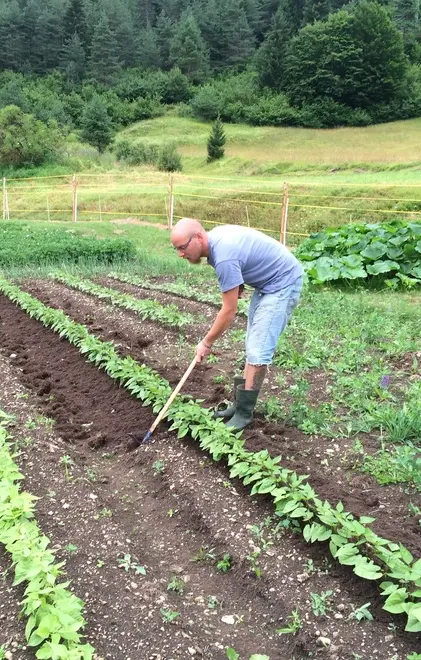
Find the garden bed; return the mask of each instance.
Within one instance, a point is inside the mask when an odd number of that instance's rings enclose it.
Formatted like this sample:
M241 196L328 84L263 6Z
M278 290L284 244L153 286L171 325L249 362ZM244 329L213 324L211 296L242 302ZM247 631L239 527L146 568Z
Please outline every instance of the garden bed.
M279 527L275 518L266 524L274 509L268 500L251 496L236 480L230 480L224 463L215 465L189 438L179 442L164 423L155 431L153 444L139 447L138 441L153 421L154 415L102 372L86 362L76 349L0 295L0 342L4 379L0 396L1 407L18 416L12 431L22 451L20 459L27 489L42 498L38 505L38 522L65 559L75 592L86 601L87 635L100 657L117 660L202 657L223 660L230 646L246 660L254 653L265 653L273 660L313 657L320 655L343 659L405 659L410 652L421 648L416 636L402 632L402 621L384 612L376 584L358 579L348 568L337 565L322 546L309 546L288 527ZM339 500L355 514L376 516L375 530L387 538L406 544L417 558L421 549L420 528L415 518L406 520L409 495L397 486L380 487L371 477L350 473L344 460L348 448L326 437L312 438L290 426L284 430L259 416L253 428L245 432L247 448L252 451L265 447L273 454L282 454L285 465L309 476L311 485L334 504ZM149 365L174 386L191 360L191 345L203 333L203 323L188 330L190 335L137 319L131 314L51 281L26 282L23 287L52 307L63 308L71 318L88 326L94 335L117 344L120 355L128 354ZM204 400L205 407L219 403L227 394L215 377L233 372L235 357L229 347L219 350L219 362L197 366L183 392ZM297 609L302 624L294 634L277 635L276 629L289 625L292 611ZM356 621L352 612L369 601L374 621ZM313 596L328 593L325 613L315 613ZM258 558L260 576L250 558L256 546L266 546ZM222 573L216 565L229 554L230 569ZM278 389L272 373L267 388L280 396ZM319 465L329 448L329 466ZM168 590L171 581L179 590ZM179 613L170 623L170 612ZM410 501L421 504L413 493Z

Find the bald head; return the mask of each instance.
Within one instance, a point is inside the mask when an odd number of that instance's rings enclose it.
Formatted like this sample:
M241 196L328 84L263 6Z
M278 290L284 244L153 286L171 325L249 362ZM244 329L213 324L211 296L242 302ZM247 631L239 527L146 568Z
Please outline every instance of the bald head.
M199 263L201 258L208 255L208 243L207 234L205 230L198 220L191 218L182 218L173 228L171 234L171 240L172 244L177 251L180 257L184 258L193 263Z

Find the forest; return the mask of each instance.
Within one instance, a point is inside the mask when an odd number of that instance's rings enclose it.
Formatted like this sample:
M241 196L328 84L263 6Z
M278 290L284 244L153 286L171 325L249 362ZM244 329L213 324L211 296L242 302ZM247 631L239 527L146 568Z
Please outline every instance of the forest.
M253 125L295 126L318 128L341 126L360 126L421 116L421 61L420 0L235 0L69 0L1 0L0 11L0 142L7 141L17 124L26 122L29 134L38 134L43 151L55 150L61 139L76 129L87 142L99 125L103 134L92 143L101 150L105 149L118 129L137 121L165 114L172 105L179 115L228 122L243 122Z

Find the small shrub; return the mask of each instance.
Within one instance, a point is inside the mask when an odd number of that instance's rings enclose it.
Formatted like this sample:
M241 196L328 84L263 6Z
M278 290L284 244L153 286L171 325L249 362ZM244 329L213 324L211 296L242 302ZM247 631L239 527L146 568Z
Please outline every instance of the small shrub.
M162 171L167 171L171 172L176 171L182 171L182 163L181 156L178 152L175 144L170 143L162 146L159 152L157 163L158 169Z

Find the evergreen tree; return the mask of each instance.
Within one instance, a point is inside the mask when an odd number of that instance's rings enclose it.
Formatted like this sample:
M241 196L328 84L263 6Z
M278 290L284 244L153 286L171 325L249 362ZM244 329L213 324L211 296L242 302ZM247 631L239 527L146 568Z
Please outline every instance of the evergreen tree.
M1 68L17 71L23 70L23 66L25 51L22 34L22 13L16 0L10 0L10 2L0 4L0 64Z
M65 42L71 39L76 32L86 53L89 52L90 43L89 32L88 30L83 0L71 0L63 19L63 26L64 30L63 37Z
M256 55L255 61L261 85L277 89L281 89L285 86L286 64L286 58L289 43L293 34L293 27L284 10L281 5L275 16L272 27Z
M159 51L161 66L165 69L171 69L170 52L170 44L175 34L176 28L176 24L166 14L164 10L162 10L158 17L154 31L156 37L156 41Z
M152 68L159 68L161 60L155 32L150 27L141 31L138 36L137 55L137 60L140 65L147 69Z
M44 3L41 12L38 17L36 27L36 43L37 45L35 57L34 68L37 73L43 73L48 72L55 68L59 65L61 51L63 43L63 12L61 0L53 0L50 2Z
M202 82L207 77L209 69L209 55L204 41L201 35L200 30L192 13L188 12L180 21L170 45L170 58L173 65L177 67L193 82L198 83Z
M111 129L111 120L109 116L105 105L98 95L94 95L91 101L85 108L82 119L82 132L81 136L83 140L96 147L101 154L110 143L112 134Z
M198 16L198 22L205 41L209 49L211 67L214 71L218 72L231 67L243 68L251 56L254 50L255 38L240 0L231 0L228 4L222 0L211 0Z
M20 35L22 40L23 50L22 57L25 64L24 68L29 71L33 71L36 70L37 58L37 44L36 40L37 34L37 25L38 17L41 12L41 6L38 0L28 0L22 12L22 22L20 28Z
M60 60L60 68L64 75L68 81L76 84L82 81L85 73L86 59L86 55L79 37L77 33L75 33L72 38L65 42L62 50Z
M304 0L303 17L303 25L314 22L320 20L325 20L328 16L330 9L330 0Z
M103 12L96 26L92 39L91 54L89 64L89 71L91 79L96 82L110 85L114 83L117 74L121 67L116 55L117 46L115 36L110 28L108 19Z
M215 160L221 159L224 155L225 151L224 146L226 142L226 136L223 129L223 125L219 115L213 124L208 140L207 145L207 150L208 154L207 158L207 162L211 162Z

